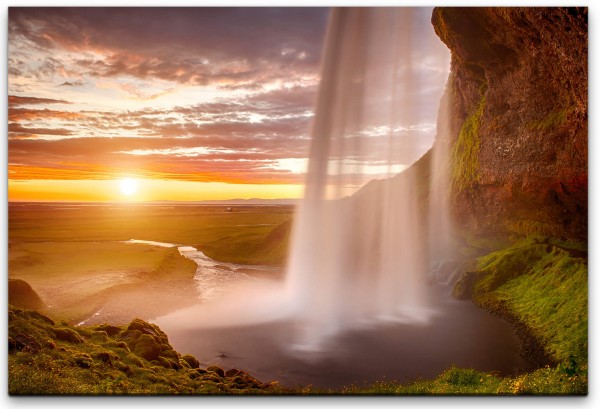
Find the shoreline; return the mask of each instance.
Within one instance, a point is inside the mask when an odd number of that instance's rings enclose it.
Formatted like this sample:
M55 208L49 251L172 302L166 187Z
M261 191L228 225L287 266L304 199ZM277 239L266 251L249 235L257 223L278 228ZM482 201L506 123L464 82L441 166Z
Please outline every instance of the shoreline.
M528 326L518 318L508 307L499 301L493 305L486 303L478 303L473 300L470 301L478 308L500 318L508 323L513 329L513 331L519 343L520 354L525 362L526 366L519 374L529 373L545 367L556 367L558 364L546 351L541 340L536 337Z

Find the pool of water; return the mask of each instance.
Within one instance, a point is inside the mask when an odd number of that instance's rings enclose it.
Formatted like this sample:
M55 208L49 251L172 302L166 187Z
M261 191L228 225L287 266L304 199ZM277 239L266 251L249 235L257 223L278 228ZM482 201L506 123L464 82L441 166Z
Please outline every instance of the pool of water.
M362 385L384 380L410 381L420 378L432 378L453 365L485 371L496 371L502 375L515 374L524 370L525 363L519 354L519 343L510 325L504 321L475 307L471 302L454 300L450 295L451 288L446 285L430 285L428 289L428 311L433 311L423 320L371 320L335 333L324 338L315 349L298 343L305 328L303 323L275 312L268 321L235 319L231 313L222 315L215 304L205 303L158 318L156 322L169 336L171 344L182 354L193 354L204 365L216 364L227 370L231 368L243 369L263 382L275 380L288 387L311 385L318 388L334 389L353 384ZM248 309L253 308L252 299L237 296L236 303L248 302Z

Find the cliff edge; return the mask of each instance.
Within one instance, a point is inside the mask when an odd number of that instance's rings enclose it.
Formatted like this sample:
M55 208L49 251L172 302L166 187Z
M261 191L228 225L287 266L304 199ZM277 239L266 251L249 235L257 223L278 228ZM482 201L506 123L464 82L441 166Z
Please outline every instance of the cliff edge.
M451 191L457 222L469 231L493 234L500 232L531 233L578 239L587 239L588 158L587 127L588 105L587 8L435 8L432 17L432 23L437 34L452 52L451 71L446 91L449 113L447 134L451 144Z

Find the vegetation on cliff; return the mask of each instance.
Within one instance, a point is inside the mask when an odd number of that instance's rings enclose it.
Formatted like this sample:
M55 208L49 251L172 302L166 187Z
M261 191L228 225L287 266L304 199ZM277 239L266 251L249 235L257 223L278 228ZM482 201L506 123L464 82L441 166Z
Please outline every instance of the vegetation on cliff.
M453 147L451 153L452 173L451 178L454 191L464 190L479 180L479 168L480 130L483 113L485 106L485 95L484 93L479 104L474 112L465 120L459 133L458 138Z

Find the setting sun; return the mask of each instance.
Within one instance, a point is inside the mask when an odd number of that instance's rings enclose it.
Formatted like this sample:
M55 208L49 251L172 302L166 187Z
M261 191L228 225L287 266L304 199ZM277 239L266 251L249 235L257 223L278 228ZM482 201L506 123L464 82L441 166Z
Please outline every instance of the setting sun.
M125 178L120 181L119 188L122 194L128 196L130 196L134 194L138 189L138 184L136 180L131 178Z

